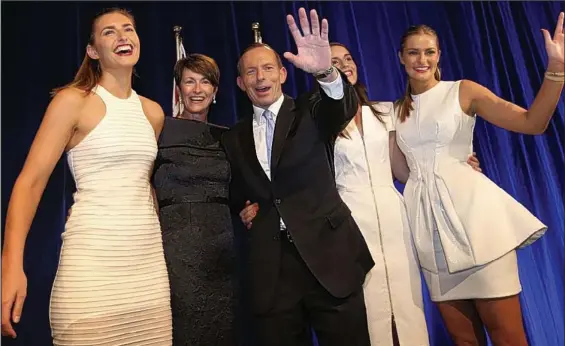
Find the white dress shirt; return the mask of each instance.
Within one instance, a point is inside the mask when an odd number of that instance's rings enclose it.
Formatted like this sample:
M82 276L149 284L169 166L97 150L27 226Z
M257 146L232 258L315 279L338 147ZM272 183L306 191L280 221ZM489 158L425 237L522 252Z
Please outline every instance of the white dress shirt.
M253 109L254 113L252 122L253 126L253 133L257 158L267 177L271 180L271 174L267 152L266 139L266 119L262 116L265 109L257 106L253 105ZM338 100L344 97L343 88L343 82L340 74L338 74L338 78L331 83L327 83L319 81L318 82L327 95L333 99ZM282 95L268 108L273 114L273 118L276 124L278 114L284 100L284 95ZM287 229L281 217L281 230Z

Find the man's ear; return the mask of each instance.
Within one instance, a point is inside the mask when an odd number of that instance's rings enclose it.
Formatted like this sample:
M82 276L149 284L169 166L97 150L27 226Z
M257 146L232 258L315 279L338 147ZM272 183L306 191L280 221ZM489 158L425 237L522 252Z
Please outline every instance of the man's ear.
M285 67L281 67L280 72L280 80L281 84L284 84L286 80L287 76L287 71Z
M246 90L246 89L242 79L239 75L236 80L238 86L244 93Z

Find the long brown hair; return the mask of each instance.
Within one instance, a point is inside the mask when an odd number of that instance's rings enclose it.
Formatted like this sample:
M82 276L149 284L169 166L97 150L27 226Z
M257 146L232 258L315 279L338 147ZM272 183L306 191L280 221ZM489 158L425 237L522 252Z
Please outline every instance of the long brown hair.
M359 75L358 79L354 86L359 103L362 106L368 106L375 117L384 125L384 120L382 119L383 113L379 111L375 108L375 102L371 102L368 97L366 86L361 82L359 80ZM330 47L338 46L342 47L351 53L348 47L341 43L337 42L330 43ZM345 130L339 135L342 137L349 137Z
M56 88L51 91L51 96L55 96L60 91L67 88L76 88L83 91L86 97L100 81L102 74L101 68L98 60L90 58L86 52L81 65L74 78L73 81L61 87ZM121 14L129 18L134 26L135 28L135 20L132 14L128 10L120 8L110 8L104 10L95 16L93 19L91 27L91 31L88 42L88 45L94 45L95 41L95 27L99 19L106 14L117 13Z
M399 53L402 54L407 39L413 35L424 34L430 35L436 37L437 47L439 51L439 43L438 36L435 30L428 26L421 24L423 25L410 26L406 32L402 35ZM399 116L400 122L404 122L409 116L409 112L413 109L412 104L413 100L411 96L411 88L408 80L404 96L395 102L395 107L399 109ZM434 73L434 78L439 81L441 80L441 73L439 67L437 67Z

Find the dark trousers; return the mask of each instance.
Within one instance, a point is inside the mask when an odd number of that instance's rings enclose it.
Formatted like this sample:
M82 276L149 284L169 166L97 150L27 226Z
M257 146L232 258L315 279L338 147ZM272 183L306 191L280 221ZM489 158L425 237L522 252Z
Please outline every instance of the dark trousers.
M315 330L319 346L370 346L362 285L354 294L342 299L336 298L331 295L323 288L312 274L300 256L294 245L282 232L280 239L282 249L280 274L272 308L268 313L255 316L256 329L258 346L309 346L313 345L311 330Z

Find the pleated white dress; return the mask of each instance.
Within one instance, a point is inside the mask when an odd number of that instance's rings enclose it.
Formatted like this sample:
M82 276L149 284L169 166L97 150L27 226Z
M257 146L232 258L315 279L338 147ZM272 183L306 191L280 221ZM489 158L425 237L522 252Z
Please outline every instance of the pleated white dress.
M77 145L67 153L68 162L76 183L75 204L62 236L63 242L58 269L52 290L50 306L50 321L55 346L130 345L172 345L172 333L169 283L165 262L159 220L154 208L149 182L150 172L158 149L153 128L144 114L140 100L134 90L128 99L117 98L99 85L94 91L106 104L106 114L97 126Z
M363 106L361 116L364 135L362 137L353 120L346 129L350 138L337 137L334 150L336 183L340 196L352 211L352 215L363 235L373 258L375 265L367 275L364 285L364 292L371 346L392 346L392 315L394 318L400 345L427 346L429 342L422 297L420 269L412 239L403 199L393 183L389 153L389 131L394 131L392 118L393 108L392 103L377 103L376 109L387 114L383 116L384 124L378 121L368 106Z
M413 110L404 122L396 121L397 143L405 155L410 169L410 176L403 192L413 235L423 273L433 301L442 301L464 299L497 298L516 294L521 291L515 249L530 244L543 235L547 227L518 202L484 175L474 170L466 163L473 150L473 132L476 119L464 113L460 106L459 95L460 81L454 82L441 81L431 89L419 95L413 95Z

